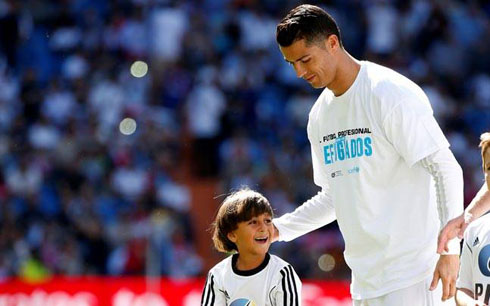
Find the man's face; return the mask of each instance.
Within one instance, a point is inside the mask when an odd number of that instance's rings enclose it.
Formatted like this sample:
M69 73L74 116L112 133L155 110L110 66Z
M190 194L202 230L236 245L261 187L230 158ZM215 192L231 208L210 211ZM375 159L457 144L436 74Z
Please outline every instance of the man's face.
M331 43L332 36L322 42L307 44L304 39L298 40L289 46L285 47L280 46L281 52L288 63L294 67L297 77L305 79L313 88L321 88L328 87L335 80L336 61L333 55L333 51L335 47L335 42Z
M483 159L483 169L485 176L486 183L488 187L489 191L490 189L490 144L489 144L484 147L484 151L482 155Z
M265 255L268 251L272 240L274 228L272 222L272 218L269 214L265 213L246 221L238 223L238 228L230 233L228 234L228 238L237 245L239 253L247 253L257 255Z

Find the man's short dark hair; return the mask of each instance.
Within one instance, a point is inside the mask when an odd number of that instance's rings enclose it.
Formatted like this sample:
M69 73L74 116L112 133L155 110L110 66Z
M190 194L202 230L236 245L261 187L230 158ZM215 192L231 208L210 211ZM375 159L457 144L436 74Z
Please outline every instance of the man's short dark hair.
M340 47L343 47L340 34L340 31L336 22L328 13L319 7L307 4L303 4L291 10L281 21L277 26L276 31L276 40L279 45L283 47L288 47L296 41L298 40L305 39L306 43L310 44L323 41L331 35L336 35L338 38Z

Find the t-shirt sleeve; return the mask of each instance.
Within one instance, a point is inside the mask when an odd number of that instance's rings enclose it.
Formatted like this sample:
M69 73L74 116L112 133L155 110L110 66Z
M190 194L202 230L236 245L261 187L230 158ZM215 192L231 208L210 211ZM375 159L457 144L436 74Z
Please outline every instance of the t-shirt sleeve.
M402 101L395 106L383 120L383 128L387 137L397 151L404 159L410 167L420 160L426 157L440 149L449 147L449 144L442 131L435 119L429 103L418 98L412 96L413 99Z
M456 285L457 288L465 288L471 290L473 293L472 269L473 265L472 254L473 251L469 244L471 239L465 234L460 262L460 267L459 274Z
M209 271L201 298L201 306L226 306L226 298L223 292L218 288L220 288L217 279L213 273Z
M313 126L311 116L307 128L308 140L309 138L312 159L313 177L314 182L317 186L324 187L328 186L328 182L327 177L323 170L321 166L323 163L323 154L319 146L314 142L318 141L318 136Z
M271 293L271 304L275 306L295 306L302 305L302 298L301 296L302 284L298 276L290 264L280 270L280 275L279 282Z

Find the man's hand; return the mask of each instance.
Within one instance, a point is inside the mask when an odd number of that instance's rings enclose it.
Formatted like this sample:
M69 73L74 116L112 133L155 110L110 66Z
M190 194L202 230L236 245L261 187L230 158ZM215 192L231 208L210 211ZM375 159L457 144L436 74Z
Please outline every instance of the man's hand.
M441 255L434 271L433 278L431 283L430 290L434 290L437 286L439 279L441 279L443 288L442 301L445 301L455 296L456 289L455 285L458 273L459 265L459 255Z
M468 225L470 220L465 221L464 215L461 215L449 221L446 225L441 231L438 238L438 242L437 253L441 254L445 251L449 251L448 248L448 242L452 239L456 237L462 239L465 230Z

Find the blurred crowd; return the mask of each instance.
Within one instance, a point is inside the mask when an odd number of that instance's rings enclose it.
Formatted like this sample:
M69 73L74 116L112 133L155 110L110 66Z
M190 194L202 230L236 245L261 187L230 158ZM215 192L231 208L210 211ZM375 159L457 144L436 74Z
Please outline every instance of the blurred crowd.
M196 251L195 227L189 216L192 201L182 168L190 167L195 178L218 180L222 194L245 185L261 192L269 199L278 215L292 210L318 191L312 180L310 151L306 131L308 112L320 92L296 77L293 69L285 63L275 43L275 26L285 13L301 2L288 0L0 0L0 278L18 275L36 279L52 274L78 275L89 274L131 275L144 273L177 277L204 275L203 258ZM429 96L435 115L464 171L466 206L483 182L478 147L479 135L490 128L490 7L489 1L427 0L333 0L308 2L323 6L339 22L344 46L353 56L389 66L417 82ZM275 243L272 250L294 265L300 276L308 278L349 278L349 273L342 261L343 241L334 224L289 243ZM134 118L138 126L133 135L122 135L119 124L124 117ZM145 61L150 68L142 78L131 75L130 67L136 61ZM320 258L333 258L338 264L321 262Z

